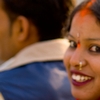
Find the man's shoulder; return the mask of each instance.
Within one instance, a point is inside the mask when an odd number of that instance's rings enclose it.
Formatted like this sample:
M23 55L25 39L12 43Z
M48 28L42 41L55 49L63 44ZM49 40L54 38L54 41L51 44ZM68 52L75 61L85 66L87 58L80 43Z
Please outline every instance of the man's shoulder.
M21 66L18 67L14 69L10 70L0 73L0 85L1 83L0 88L1 92L4 93L4 97L7 97L7 96L8 92L13 93L15 96L16 98L21 97L19 98L24 98L26 100L25 98L33 98L29 100L37 100L37 98L41 98L41 100L56 100L57 95L55 91L56 91L52 86L49 81L50 73L48 69L44 68L45 66L46 68L46 63L48 66L48 63L44 62L45 63L41 62L37 62L35 63L31 63ZM22 97L23 95L21 94L26 94L26 90L27 92L29 94L24 97ZM20 92L20 93L18 97L17 96L16 94L17 94L20 89ZM14 97L14 96L10 97L11 96L8 96L10 98ZM5 91L6 87L8 87L7 90L6 89ZM45 65L44 67L42 66ZM23 88L21 89L19 88ZM55 99L53 99L54 97ZM13 88L10 88L11 87ZM46 98L48 99L45 99Z
M61 94L63 97L62 93L59 91L64 91L64 96L70 89L68 88L69 86L68 81L65 68L62 61L51 61L47 62L35 62L29 63L25 65L20 66L16 68L6 71L0 73L0 89L3 93L4 91L5 96L10 92L14 94L19 93L16 91L20 91L21 92L19 96L20 97L24 96L22 94L26 94L26 92L27 91L32 98L33 98L36 100L35 97L38 98L38 94L40 96L39 98L43 95L47 95L46 100L52 100L52 96L57 97L59 97L56 95ZM8 87L6 92L5 88ZM23 89L21 90L20 90L20 87ZM31 98L27 96L26 96L27 98ZM69 97L65 97L65 95L64 98L68 98ZM40 100L45 100L44 98ZM67 93L70 95L70 92ZM36 96L34 97L33 96L34 94ZM53 100L58 100L59 99L55 99ZM12 89L9 87L13 87ZM17 94L16 97L17 99ZM62 83L63 81L63 85ZM42 90L42 94L41 92ZM51 96L51 99L50 98Z
M31 62L27 64L22 65L12 69L1 72L0 71L0 75L5 75L5 77L8 73L8 77L10 75L11 78L11 75L9 74L15 74L25 73L25 75L28 74L29 76L28 72L29 73L33 74L31 73L35 74L33 73L36 72L40 74L44 72L45 74L47 70L47 72L48 72L55 69L61 70L65 71L65 68L62 61L49 61L45 62Z
M66 71L63 65L63 62L61 61L52 61L50 62L37 62L31 63L24 65L18 67L10 70L5 70L7 71L0 72L0 80L3 82L7 82L17 84L17 80L20 84L25 84L27 82L31 82L28 84L34 84L34 82L42 82L44 84L45 81L45 84L49 84L49 81L58 80L60 83L61 79L60 76L67 79ZM54 82L55 84L55 81Z

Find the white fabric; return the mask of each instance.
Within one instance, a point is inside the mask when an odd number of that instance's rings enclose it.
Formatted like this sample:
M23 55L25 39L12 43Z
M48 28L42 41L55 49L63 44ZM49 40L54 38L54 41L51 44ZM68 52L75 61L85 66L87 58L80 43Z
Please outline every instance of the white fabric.
M27 47L22 50L14 57L7 61L3 64L0 66L0 72L7 70L9 70L20 66L26 64L33 62L49 61L62 60L65 52L67 48L69 45L68 41L65 39L54 39L56 40L52 40L43 42L39 42L31 45Z
M0 100L4 100L4 99L1 93L0 94Z

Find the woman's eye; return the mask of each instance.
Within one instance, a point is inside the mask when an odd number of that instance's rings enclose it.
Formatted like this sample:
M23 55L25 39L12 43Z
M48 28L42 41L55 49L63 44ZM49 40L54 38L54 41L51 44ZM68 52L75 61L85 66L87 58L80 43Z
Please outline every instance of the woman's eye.
M72 41L68 41L70 42L70 47L72 48L76 48L77 46L76 42Z
M100 47L98 46L92 46L90 49L90 51L100 53Z

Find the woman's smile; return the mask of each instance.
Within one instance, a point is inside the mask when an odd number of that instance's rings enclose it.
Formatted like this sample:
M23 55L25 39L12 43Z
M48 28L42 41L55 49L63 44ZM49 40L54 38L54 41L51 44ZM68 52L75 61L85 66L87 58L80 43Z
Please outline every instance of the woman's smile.
M73 85L77 86L81 86L85 85L90 82L95 78L92 77L77 71L72 70L71 73L71 81Z

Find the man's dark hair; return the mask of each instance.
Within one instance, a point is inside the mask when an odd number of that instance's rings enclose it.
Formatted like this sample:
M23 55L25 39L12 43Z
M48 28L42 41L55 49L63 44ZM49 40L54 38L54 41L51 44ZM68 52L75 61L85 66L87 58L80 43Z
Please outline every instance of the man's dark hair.
M30 20L38 29L40 37L40 41L42 41L52 39L58 38L62 37L61 30L65 24L66 20L68 17L70 10L70 9L72 6L72 1L70 0L3 0L4 5L4 9L8 14L9 17L12 22L20 15L24 16Z
M75 8L72 12L70 16L69 23L66 29L67 32L69 32L71 28L72 21L74 17L76 14L77 13L84 9L85 9L91 12L92 15L96 17L95 18L98 20L96 21L98 25L98 22L100 26L100 0L86 0L83 2ZM88 6L86 6L90 3L92 5Z

